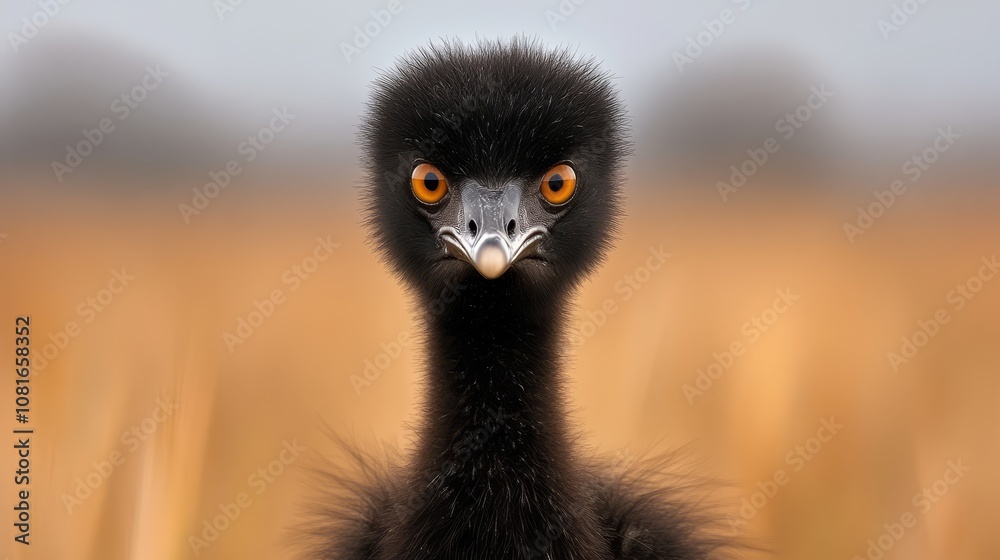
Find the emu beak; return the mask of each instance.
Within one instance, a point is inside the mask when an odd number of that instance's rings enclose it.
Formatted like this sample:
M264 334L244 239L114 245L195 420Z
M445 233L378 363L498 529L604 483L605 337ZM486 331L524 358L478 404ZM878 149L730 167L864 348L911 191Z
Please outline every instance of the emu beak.
M451 255L472 264L485 279L495 279L499 277L518 261L534 254L547 233L546 228L541 226L527 227L520 219L520 188L514 184L497 191L492 191L473 184L463 189L462 194L463 211L461 217L466 223L439 228L438 235Z

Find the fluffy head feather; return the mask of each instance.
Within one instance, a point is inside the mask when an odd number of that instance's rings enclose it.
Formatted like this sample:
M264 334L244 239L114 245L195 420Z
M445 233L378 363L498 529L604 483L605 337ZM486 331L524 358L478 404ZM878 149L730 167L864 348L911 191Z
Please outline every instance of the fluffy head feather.
M475 275L468 266L440 260L442 250L425 210L410 191L410 175L416 161L433 162L456 186L469 181L493 190L511 183L523 184L530 194L547 170L560 161L572 161L579 177L575 198L556 216L530 216L551 222L550 235L540 248L551 267L514 266L513 276L549 283L574 282L594 268L610 245L620 212L619 180L622 162L628 150L625 112L607 75L591 60L580 60L567 51L551 51L523 38L508 42L486 42L471 46L455 42L425 47L401 59L396 68L381 75L376 82L360 132L369 183L363 193L368 228L377 247L394 269L422 292L439 293L443 279L472 280Z

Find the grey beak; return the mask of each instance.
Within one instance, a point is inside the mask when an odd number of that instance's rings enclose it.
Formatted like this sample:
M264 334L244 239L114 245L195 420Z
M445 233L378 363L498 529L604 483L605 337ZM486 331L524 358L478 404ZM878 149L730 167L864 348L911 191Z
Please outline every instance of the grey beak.
M520 205L521 189L515 185L510 185L500 190L489 190L474 183L462 189L462 223L452 227L444 227L439 230L438 235L452 255L473 265L484 278L493 279L500 277L515 262L534 253L547 232L544 227L538 226L525 228L520 219Z

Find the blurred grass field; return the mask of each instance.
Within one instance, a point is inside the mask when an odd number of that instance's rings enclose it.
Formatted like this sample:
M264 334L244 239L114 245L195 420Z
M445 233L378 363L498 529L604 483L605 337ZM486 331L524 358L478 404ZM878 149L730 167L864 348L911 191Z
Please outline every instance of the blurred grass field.
M633 183L623 234L605 267L587 283L577 299L570 369L572 408L590 446L610 452L689 444L714 473L733 484L724 509L740 529L773 549L778 559L843 559L860 556L908 511L916 520L884 555L891 560L1000 558L1000 540L995 529L1000 467L1000 277L989 282L959 311L947 295L1000 251L996 201L983 201L976 190L926 189L899 202L851 245L841 227L871 195L864 189L832 197L793 190L748 192L724 204L711 187L673 192ZM159 185L141 193L96 184L36 185L16 177L0 213L0 315L10 328L0 340L0 355L12 356L14 316L31 315L34 353L48 360L32 377L32 546L15 545L9 521L0 557L31 560L186 559L213 559L290 557L286 530L302 521L301 505L311 491L302 472L315 455L331 452L320 424L367 441L407 442L405 425L416 411L421 350L414 342L394 350L401 334L416 332L405 293L367 248L349 189L319 184L278 188L260 178L232 185L186 225L176 207L191 197L188 183ZM886 358L941 307L951 319L897 372ZM960 460L971 469L924 513L913 497L945 476L950 461ZM271 313L230 350L224 337L277 289L282 296ZM743 325L772 307L776 290L788 290L799 298L755 339ZM242 495L251 502L212 539L203 527ZM683 390L716 360L729 366L692 400ZM4 504L14 495L12 451L1 454ZM811 440L830 417L844 426L817 450ZM371 362L380 374L358 394L351 382ZM338 244L328 260L309 263L319 238ZM101 293L123 267L133 277L120 293ZM753 496L781 469L788 476L771 497ZM671 254L661 268L642 271L651 249ZM738 341L745 351L731 360L721 355ZM283 452L292 443L308 449L297 458ZM761 505L745 520L742 499ZM56 352L70 320L79 326ZM164 419L157 400L178 405Z

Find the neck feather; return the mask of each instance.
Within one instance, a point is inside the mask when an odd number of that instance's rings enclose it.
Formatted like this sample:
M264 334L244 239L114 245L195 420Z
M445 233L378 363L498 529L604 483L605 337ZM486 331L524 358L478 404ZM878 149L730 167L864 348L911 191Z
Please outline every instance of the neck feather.
M575 455L566 426L559 369L563 297L539 301L518 290L515 283L473 282L437 312L426 317L427 363L426 399L411 480L410 513L398 533L421 536L413 542L394 544L404 550L432 551L432 557L450 557L453 548L493 542L499 557L598 558L604 545L581 469L573 463ZM462 524L440 523L455 516L462 516Z
M438 426L436 435L447 439L466 429L475 428L482 418L501 415L511 420L531 438L563 438L562 385L559 368L562 318L560 310L564 301L531 301L518 292L516 284L492 282L473 282L437 314L431 314L427 320L428 352L427 421Z

